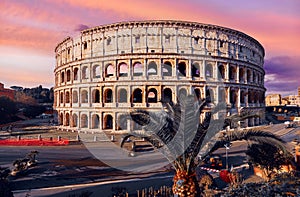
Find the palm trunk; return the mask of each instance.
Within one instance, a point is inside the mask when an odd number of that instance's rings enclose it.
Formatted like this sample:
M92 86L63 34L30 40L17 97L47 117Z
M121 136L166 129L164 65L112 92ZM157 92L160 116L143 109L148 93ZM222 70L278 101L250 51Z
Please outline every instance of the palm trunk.
M178 195L180 197L196 197L199 192L199 188L198 183L196 177L196 173L194 172L186 173L188 172L184 171L177 170L175 175L173 179L173 193Z

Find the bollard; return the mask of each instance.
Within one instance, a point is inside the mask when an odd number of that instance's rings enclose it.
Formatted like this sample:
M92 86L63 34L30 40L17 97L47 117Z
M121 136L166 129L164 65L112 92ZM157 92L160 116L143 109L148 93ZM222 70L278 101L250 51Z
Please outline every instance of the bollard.
M41 134L38 135L38 140L41 141L42 139Z
M97 140L97 136L94 136L94 142L98 141Z
M134 140L132 143L132 147L131 151L134 152L136 151L136 144Z
M61 136L58 136L57 139L57 141L61 141Z
M115 140L115 136L113 134L111 137L111 142L114 142Z
M78 134L76 137L76 141L80 141L80 136Z
M19 134L17 137L17 141L20 141L21 140L21 136Z
M53 139L54 138L50 137L50 141L53 141Z

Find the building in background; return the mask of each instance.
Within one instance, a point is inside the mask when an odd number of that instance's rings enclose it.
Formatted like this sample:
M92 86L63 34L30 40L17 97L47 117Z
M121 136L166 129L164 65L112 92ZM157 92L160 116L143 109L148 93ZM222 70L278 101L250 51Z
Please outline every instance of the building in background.
M15 98L15 91L11 89L4 88L4 84L0 83L0 97L3 96L7 97L12 100L16 99Z
M296 95L290 95L286 97L284 97L287 101L288 99L289 105L296 105L300 106L300 96Z
M193 94L199 99L209 97L212 104L226 101L228 113L238 113L247 111L252 113L263 112L265 104L264 70L263 66L265 53L261 44L253 38L241 32L228 28L213 25L190 22L174 21L140 21L138 22L124 22L94 27L81 31L81 34L73 38L69 37L59 43L55 49L56 56L55 79L55 86L54 91L55 97L54 106L57 111L61 129L84 131L92 131L125 132L129 130L136 130L141 129L130 120L126 120L126 115L130 110L139 109L145 109L153 111L162 110L162 105L160 101L176 103L179 95ZM258 125L263 122L264 117L256 117L246 121L242 126L251 126Z
M269 94L271 95L267 95L265 99L265 102L266 106L277 106L282 104L282 99L280 94Z

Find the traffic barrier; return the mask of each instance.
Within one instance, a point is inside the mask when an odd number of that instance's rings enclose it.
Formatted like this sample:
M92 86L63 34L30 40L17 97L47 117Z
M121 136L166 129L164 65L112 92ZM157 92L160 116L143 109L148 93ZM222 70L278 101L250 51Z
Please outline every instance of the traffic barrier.
M54 141L50 139L14 139L6 139L4 140L0 140L0 146L60 146L67 145L69 144L69 140L65 139L61 139L60 141Z

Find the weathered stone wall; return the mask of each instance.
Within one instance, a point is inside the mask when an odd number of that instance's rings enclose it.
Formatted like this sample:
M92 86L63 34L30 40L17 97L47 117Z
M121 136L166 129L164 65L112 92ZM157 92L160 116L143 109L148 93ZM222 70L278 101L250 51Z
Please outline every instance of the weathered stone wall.
M261 110L264 105L264 71L263 67L264 49L255 39L243 33L227 28L211 25L197 23L174 21L144 21L140 22L126 22L96 27L82 31L78 37L68 38L58 44L55 50L57 63L55 70L55 102L54 106L58 112L62 127L77 130L123 130L138 129L128 121L122 121L122 115L131 109L138 108L146 108L150 110L161 110L160 100L171 100L175 103L177 97L180 93L191 94L195 93L199 98L203 98L210 92L214 103L225 101L228 105L228 111L235 113L241 110ZM261 123L262 119L248 121L249 126Z

